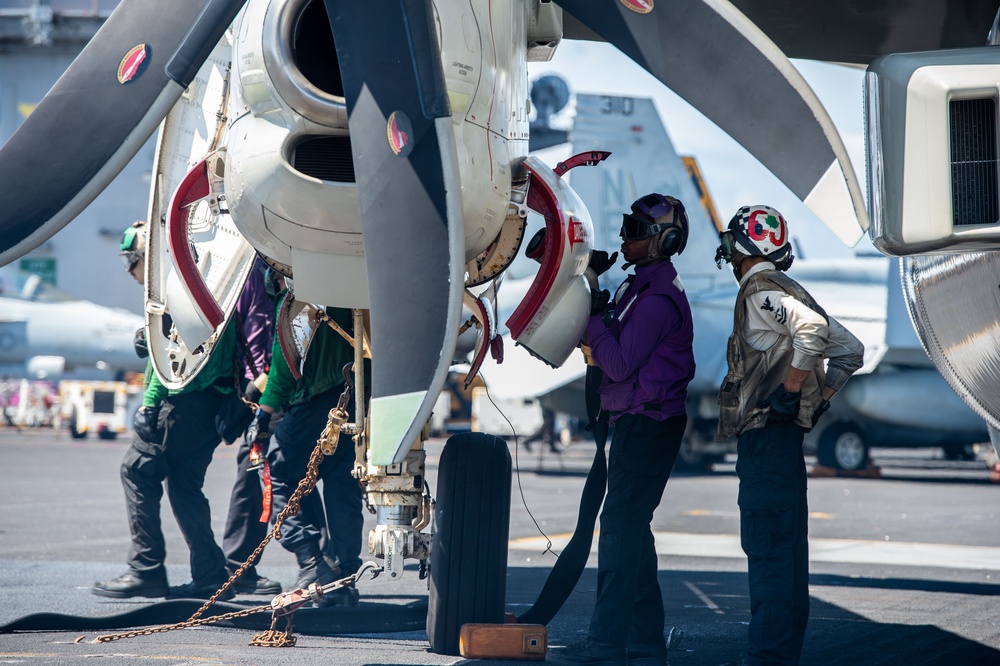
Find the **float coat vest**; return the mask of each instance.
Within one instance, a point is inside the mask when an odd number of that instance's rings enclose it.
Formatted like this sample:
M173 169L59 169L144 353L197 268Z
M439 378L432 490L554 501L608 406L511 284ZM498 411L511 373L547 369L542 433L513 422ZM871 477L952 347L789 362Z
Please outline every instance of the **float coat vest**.
M749 296L761 291L782 291L795 298L828 320L826 313L802 286L778 270L765 270L751 276L741 287L737 297L734 314L734 328L727 345L728 372L723 382L718 399L720 413L716 439L723 440L739 436L743 431L763 427L767 422L769 407L762 405L766 398L784 382L791 364L794 349L792 336L781 335L776 343L767 350L761 351L750 346L742 335L746 318L746 301ZM796 423L807 431L811 429L813 413L821 401L821 391L825 378L824 364L820 358L802 386L800 407Z

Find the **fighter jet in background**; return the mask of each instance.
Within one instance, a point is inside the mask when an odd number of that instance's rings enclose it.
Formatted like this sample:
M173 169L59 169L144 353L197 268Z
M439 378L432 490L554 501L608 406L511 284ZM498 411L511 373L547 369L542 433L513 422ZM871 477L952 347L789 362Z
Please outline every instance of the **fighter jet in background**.
M128 372L142 372L147 364L134 353L133 336L144 324L142 317L121 309L107 308L75 297L42 281L39 276L4 267L0 271L0 376L7 378L41 379L52 381L64 379L119 380Z

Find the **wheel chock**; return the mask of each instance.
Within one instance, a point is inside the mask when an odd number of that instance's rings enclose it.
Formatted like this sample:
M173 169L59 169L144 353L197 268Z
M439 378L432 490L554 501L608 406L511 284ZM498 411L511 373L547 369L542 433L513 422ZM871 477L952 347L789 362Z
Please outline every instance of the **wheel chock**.
M508 659L545 660L547 647L547 629L544 625L507 623L503 624L470 623L462 625L459 640L459 654L468 659Z
M844 470L831 467L822 466L817 464L813 466L809 476L812 478L828 478L832 477L855 478L881 478L881 468L877 466L870 464L865 468L857 470Z

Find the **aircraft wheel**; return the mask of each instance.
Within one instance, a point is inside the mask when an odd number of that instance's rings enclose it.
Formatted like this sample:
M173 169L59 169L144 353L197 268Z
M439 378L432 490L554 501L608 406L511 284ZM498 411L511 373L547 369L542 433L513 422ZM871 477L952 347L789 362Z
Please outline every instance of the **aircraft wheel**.
M70 434L73 439L85 439L87 436L87 431L78 429L78 416L76 410L74 410L71 415L68 424Z
M435 510L436 529L431 550L427 626L427 634L433 653L458 655L461 626L466 623L504 623L505 595L511 490L511 457L506 443L501 438L483 433L463 433L449 438L440 457L438 473L438 491Z
M817 456L820 465L850 471L860 470L867 466L869 459L869 448L859 428L849 422L844 421L832 424L821 434L818 445Z

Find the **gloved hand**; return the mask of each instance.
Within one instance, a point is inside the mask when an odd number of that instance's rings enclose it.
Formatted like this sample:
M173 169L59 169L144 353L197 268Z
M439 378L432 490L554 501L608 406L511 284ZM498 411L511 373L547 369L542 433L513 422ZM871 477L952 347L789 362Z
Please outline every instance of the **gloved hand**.
M141 406L136 412L133 423L133 429L140 439L148 443L159 444L163 443L164 431L158 426L160 406L152 407Z
M599 315L604 313L610 300L610 291L606 290L591 290L591 315Z
M769 420L776 422L791 422L795 421L798 415L801 397L801 392L790 392L786 390L784 384L780 384L764 401L764 406L770 406Z
M609 256L607 252L602 250L592 250L588 267L594 271L597 276L601 275L614 265L618 256L617 250Z
M135 352L140 359L148 358L148 348L145 331L145 327L141 327L135 332L133 342Z
M270 435L270 422L272 414L262 409L258 409L254 419L248 428L245 434L245 439L246 443L252 446L255 442L262 442L268 439Z
M821 401L813 413L811 421L813 429L815 427L822 416L824 414L829 410L831 404L829 400L823 399Z

